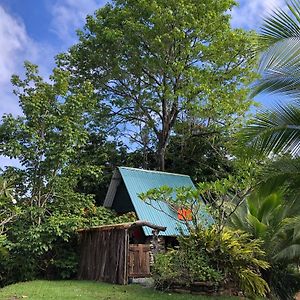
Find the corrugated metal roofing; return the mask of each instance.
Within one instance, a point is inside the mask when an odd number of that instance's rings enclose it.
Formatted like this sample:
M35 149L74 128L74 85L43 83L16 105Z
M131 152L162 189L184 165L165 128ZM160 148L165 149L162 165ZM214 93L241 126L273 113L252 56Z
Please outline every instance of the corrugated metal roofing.
M154 201L150 203L158 209L154 208L142 201L138 196L141 192L146 192L150 189L157 188L166 185L173 188L185 186L186 187L191 187L195 188L190 176L163 172L138 169L123 167L119 167L118 169L123 179L139 220L145 220L154 224L167 227L167 231L159 233L160 235L173 236L178 235L178 225L181 225L177 220L177 214L173 211L172 211L166 203L159 201L158 202ZM152 234L151 229L147 227L142 227L147 236Z

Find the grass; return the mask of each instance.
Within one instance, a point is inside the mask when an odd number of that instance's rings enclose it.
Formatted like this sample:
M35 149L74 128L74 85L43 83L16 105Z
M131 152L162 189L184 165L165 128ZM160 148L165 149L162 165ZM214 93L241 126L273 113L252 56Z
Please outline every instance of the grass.
M147 300L151 299L156 300L185 300L189 299L196 300L232 300L238 298L232 297L217 297L199 296L168 293L169 292L164 293L135 284L133 284L126 286L114 285L105 283L82 281L42 281L36 281L20 283L7 286L0 290L0 300L15 300L19 299L38 300L77 300L75 299L90 300Z

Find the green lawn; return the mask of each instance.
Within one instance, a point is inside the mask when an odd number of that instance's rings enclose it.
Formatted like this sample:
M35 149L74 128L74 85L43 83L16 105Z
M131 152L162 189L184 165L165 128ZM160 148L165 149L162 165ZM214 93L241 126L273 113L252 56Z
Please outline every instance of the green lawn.
M160 292L134 284L126 286L122 286L103 283L83 281L34 281L32 282L20 283L8 286L0 290L0 300L15 300L20 299L37 300L41 300L45 299L50 300L72 300L76 299L91 300L147 300L151 299L156 300L187 300L191 299L196 300L229 300L238 299L231 297L210 297L165 293Z

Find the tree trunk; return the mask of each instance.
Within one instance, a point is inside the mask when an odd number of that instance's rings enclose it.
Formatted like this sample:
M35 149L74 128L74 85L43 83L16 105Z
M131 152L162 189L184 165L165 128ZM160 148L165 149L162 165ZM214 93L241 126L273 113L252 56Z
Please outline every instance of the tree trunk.
M165 158L167 143L167 141L163 141L162 145L160 142L159 144L157 153L158 157L158 164L159 170L164 171L165 171Z
M164 102L162 109L163 113L163 117L162 128L161 132L157 132L157 135L159 142L157 151L158 155L158 166L161 171L165 171L165 157L169 139L171 131L174 126L177 116L179 112L177 106L178 108L178 101L175 103L173 103L172 111L169 113L167 113L166 105Z

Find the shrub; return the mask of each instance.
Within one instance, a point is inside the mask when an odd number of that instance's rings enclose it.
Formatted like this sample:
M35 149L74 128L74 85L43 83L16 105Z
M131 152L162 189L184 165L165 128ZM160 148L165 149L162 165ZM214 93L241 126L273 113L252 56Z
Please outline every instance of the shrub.
M300 278L299 269L294 267L294 266L281 263L282 264L271 264L271 268L265 271L263 274L264 279L267 281L270 287L272 296L277 299L288 300L294 300L296 294L300 289Z
M261 249L261 242L258 240L251 240L248 234L238 231L233 231L227 228L220 232L214 225L208 228L191 232L189 236L180 235L179 240L179 249L171 251L165 254L157 255L154 270L156 282L159 284L166 283L170 284L175 283L189 284L195 281L211 281L218 283L235 286L237 290L242 290L246 296L265 296L269 291L268 283L261 277L260 268L265 270L270 266L267 262L263 260L264 253Z
M164 254L159 254L156 256L155 263L153 271L156 284L158 287L176 283L182 284L187 286L194 282L199 281L211 281L216 283L220 282L223 277L221 273L214 269L209 265L209 260L207 256L203 253L195 253L193 250L189 251L184 251L180 250L171 250Z
M6 256L0 260L0 286L6 285L14 282L32 280L38 278L60 279L73 278L77 275L78 257L78 247L76 230L80 228L130 221L135 217L130 214L118 217L111 211L102 207L97 207L92 204L84 208L80 204L75 209L59 208L60 212L54 207L50 216L45 214L41 224L33 224L29 215L35 213L27 208L24 212L16 221L11 224L7 233L7 237L6 241L2 243L2 248L6 250Z

